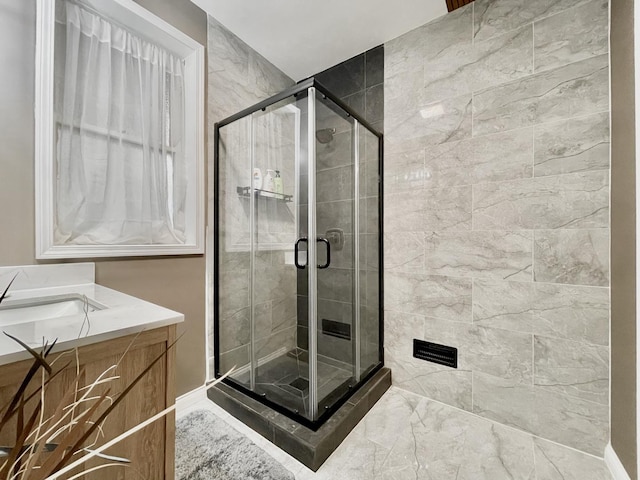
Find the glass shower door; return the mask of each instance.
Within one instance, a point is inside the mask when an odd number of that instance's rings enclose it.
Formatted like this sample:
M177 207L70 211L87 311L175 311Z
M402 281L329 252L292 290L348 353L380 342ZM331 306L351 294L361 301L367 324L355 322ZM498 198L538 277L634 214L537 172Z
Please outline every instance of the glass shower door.
M316 256L315 271L311 273L310 283L315 282L315 299L310 298L310 322L315 323L315 329L310 330L310 358L315 347L315 377L315 420L339 401L357 381L357 364L358 331L356 324L358 315L357 296L358 278L356 274L358 261L357 208L354 201L358 180L356 157L358 152L354 119L319 92L314 91L315 125L313 138L309 140L316 151L310 157L310 171L314 172L313 187L310 197L314 218Z
M218 159L218 242L218 329L219 355L217 369L219 375L233 369L230 378L235 384L256 395L278 404L294 413L305 415L304 396L308 397L296 380L309 378L309 368L297 358L296 338L299 319L297 300L297 272L293 256L293 246L301 233L300 210L301 186L300 157L302 150L300 137L303 114L294 98L289 98L243 117L220 128Z
M300 224L298 208L300 185L300 135L301 113L294 100L286 99L252 114L252 165L253 181L251 267L251 285L250 289L251 317L251 389L256 393L298 414L304 414L304 392L296 387L302 379L309 378L308 366L298 361L296 348L297 318L297 274L292 253L294 244L300 233Z
M284 94L230 118L217 127L216 266L217 272L215 337L216 372L218 376L234 368L226 382L273 407L313 426L324 420L380 362L379 253L379 164L380 140L318 85L296 89L291 95Z

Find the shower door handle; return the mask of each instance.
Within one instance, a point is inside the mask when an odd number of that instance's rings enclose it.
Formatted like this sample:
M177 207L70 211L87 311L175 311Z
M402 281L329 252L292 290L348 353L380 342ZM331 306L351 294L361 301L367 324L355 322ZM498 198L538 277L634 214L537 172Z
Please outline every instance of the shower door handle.
M325 269L329 267L331 262L331 245L328 239L322 237L318 237L316 242L323 242L326 246L326 263L322 265L318 265L319 270L320 269Z
M297 239L294 249L294 261L296 268L301 269L305 269L306 267L306 263L303 265L300 264L298 260L299 254L299 249L300 243L304 242L306 243L308 238L304 237L300 237L302 238Z

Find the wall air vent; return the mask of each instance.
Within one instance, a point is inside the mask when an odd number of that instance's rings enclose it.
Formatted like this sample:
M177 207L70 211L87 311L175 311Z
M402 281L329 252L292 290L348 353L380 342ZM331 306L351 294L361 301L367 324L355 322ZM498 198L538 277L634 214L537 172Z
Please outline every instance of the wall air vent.
M474 1L475 0L446 0L447 7L449 12L451 12L456 9L468 4Z
M421 340L415 339L413 341L413 357L454 368L457 368L457 348L433 343Z
M346 340L351 340L351 325L344 323L328 319L322 318L322 332L323 334L339 338Z

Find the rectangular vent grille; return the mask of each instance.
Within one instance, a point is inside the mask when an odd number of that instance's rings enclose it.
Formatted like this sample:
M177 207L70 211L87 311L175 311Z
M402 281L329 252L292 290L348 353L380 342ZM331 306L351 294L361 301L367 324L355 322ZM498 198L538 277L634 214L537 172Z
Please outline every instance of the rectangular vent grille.
M344 323L328 319L322 318L322 333L331 336L347 340L351 340L351 325Z
M451 367L457 368L457 348L414 339L413 342L413 356L416 358Z

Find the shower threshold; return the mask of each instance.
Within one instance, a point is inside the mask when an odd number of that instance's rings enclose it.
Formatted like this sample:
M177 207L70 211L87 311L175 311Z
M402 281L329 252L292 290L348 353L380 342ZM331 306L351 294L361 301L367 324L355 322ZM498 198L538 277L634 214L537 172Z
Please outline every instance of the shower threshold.
M391 370L383 367L376 372L323 424L315 431L296 422L287 416L252 398L233 387L221 382L207 391L209 399L311 469L316 471L391 385ZM279 400L284 399L288 402L297 401L296 405L305 408L305 382L309 381L302 376L292 377L297 374L292 368L293 362L286 359L296 359L288 355L269 370L275 378L286 371L276 382L262 382L263 388L273 393L276 388L285 392ZM348 374L337 371L333 382L340 382L340 376ZM327 392L333 387L327 386Z

